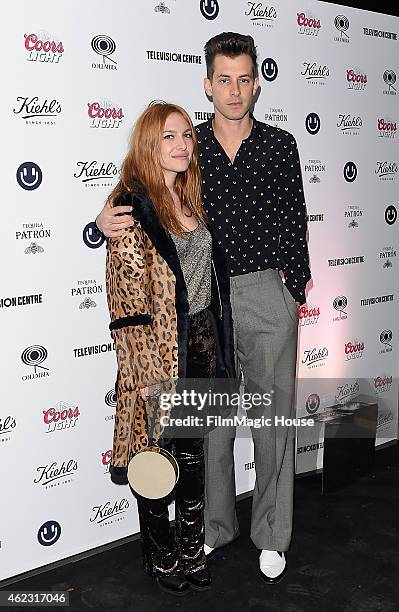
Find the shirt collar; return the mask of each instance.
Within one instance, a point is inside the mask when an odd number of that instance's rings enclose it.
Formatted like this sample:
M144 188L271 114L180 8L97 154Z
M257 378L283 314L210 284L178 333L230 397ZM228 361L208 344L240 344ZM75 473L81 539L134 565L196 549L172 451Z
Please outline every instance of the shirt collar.
M215 139L212 125L213 117L212 117L200 126L200 139L203 143L208 140ZM261 126L260 122L256 120L252 114L251 115L253 122L252 128L250 134L246 140L255 137L261 140L265 138Z

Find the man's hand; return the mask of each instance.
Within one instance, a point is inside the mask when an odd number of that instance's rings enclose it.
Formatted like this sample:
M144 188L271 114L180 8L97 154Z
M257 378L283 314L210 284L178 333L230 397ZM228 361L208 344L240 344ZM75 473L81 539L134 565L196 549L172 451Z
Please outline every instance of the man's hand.
M131 217L132 206L120 206L112 207L109 201L107 201L102 210L97 217L96 222L97 226L104 235L109 238L121 236L126 228L128 228L132 226L134 222L132 216ZM116 216L122 213L122 216Z

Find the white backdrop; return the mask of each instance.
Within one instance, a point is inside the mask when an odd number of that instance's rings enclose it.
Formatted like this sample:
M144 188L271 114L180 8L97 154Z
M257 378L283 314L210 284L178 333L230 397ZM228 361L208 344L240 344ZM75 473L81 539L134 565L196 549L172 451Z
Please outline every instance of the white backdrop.
M184 105L198 124L212 109L202 90L204 42L211 36L226 29L254 35L259 54L261 93L255 109L256 117L294 133L299 146L309 216L309 238L313 282L309 289L307 308L301 311L297 413L303 416L354 396L366 378L379 403L379 442L397 437L398 316L397 223L399 144L397 132L398 19L313 1L265 3L240 0L146 0L139 3L121 0L115 9L103 0L94 4L63 0L57 4L20 2L7 9L12 13L6 33L6 54L3 58L3 177L6 182L1 229L3 256L1 295L3 398L0 414L0 442L3 500L0 525L0 579L4 579L139 531L136 507L128 489L111 484L108 473L113 430L115 357L109 334L104 279L104 245L99 245L89 226L115 182L133 122L149 101L159 98ZM252 447L244 435L236 444L238 493L251 489L254 477Z

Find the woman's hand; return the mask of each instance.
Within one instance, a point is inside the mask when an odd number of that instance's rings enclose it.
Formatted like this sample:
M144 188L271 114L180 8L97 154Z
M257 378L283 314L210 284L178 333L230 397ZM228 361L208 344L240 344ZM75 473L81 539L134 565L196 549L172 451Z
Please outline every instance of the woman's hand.
M121 236L125 230L133 225L134 221L131 214L132 206L120 206L112 207L108 199L102 210L96 218L96 224L100 231L107 237L111 238ZM124 213L121 217L119 213Z
M148 387L148 386L141 389L140 388L140 393L141 397L144 401L148 401L150 398L157 397L161 394L161 384L155 384L150 387Z

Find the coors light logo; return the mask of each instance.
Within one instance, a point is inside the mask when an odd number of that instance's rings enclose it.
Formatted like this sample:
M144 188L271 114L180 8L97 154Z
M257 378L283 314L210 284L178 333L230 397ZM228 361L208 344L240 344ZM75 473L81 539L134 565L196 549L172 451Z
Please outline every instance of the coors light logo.
M392 375L386 375L384 374L375 378L374 379L374 389L376 394L384 393L389 391L390 390L392 385L393 379Z
M112 457L112 449L106 451L101 453L101 464L104 469L104 473L108 474L110 469L110 465Z
M378 118L377 121L378 136L381 138L394 139L396 135L397 129L397 125L396 121L394 121L388 118Z
M76 426L80 413L79 408L74 404L64 402L60 401L53 407L43 410L43 421L46 426L46 433L52 433L58 430L63 430L72 428Z
M105 128L112 129L119 128L122 122L124 116L122 108L108 100L88 102L87 107L87 113L90 120L90 128Z
M298 309L298 317L300 326L306 326L313 325L317 324L319 319L320 313L320 309L318 306L314 306L305 304Z
M361 91L365 90L368 80L366 74L359 69L351 69L346 69L346 77L347 85L348 89L352 90Z
M27 61L37 61L47 63L58 63L63 55L64 49L62 41L58 40L52 35L44 31L40 31L36 33L24 34L24 40L25 48L28 52L27 57Z
M348 361L361 358L365 349L365 345L363 341L355 340L354 342L350 341L345 343L344 350L345 356L345 360Z
M317 36L320 30L321 26L320 19L319 19L304 12L299 12L301 13L297 13L297 17L298 33L302 35L313 36Z

